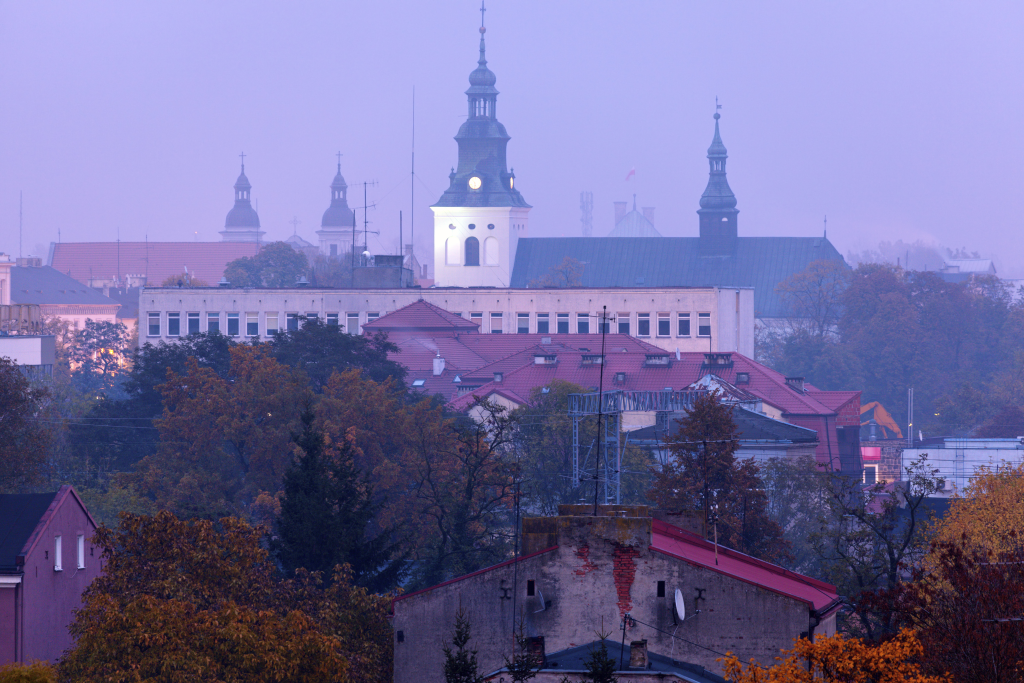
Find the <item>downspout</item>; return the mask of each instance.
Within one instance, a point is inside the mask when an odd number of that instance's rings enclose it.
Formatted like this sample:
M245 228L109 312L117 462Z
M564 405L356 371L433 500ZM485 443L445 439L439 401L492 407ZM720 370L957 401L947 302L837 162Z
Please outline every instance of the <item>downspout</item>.
M830 436L828 422L828 415L824 415L825 425L825 431L828 454L830 467L834 472L834 462L831 450Z

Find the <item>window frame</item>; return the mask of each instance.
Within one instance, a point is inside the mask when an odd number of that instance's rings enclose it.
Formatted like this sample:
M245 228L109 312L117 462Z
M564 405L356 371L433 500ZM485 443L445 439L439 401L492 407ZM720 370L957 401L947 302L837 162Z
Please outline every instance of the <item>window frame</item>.
M617 333L629 335L631 327L631 314L627 313L618 313L616 316L616 327ZM624 325L625 329L622 329Z
M279 314L276 312L265 314L265 327L267 336L272 336L279 331Z
M186 334L188 335L195 334L200 332L200 312L186 312ZM195 320L195 328L193 331L193 322Z
M325 317L326 324L330 326L331 325L338 327L340 323L340 313L327 313Z
M62 562L62 536L58 534L54 536L54 571L63 571Z
M181 337L181 316L180 312L167 312L167 336L174 337Z
M220 333L221 329L220 320L220 312L207 312L207 333L214 332ZM211 321L214 321L214 326L211 330L210 325Z
M346 314L346 320L345 331L350 334L359 334L360 330L360 326L359 322L360 316L358 312L353 313L348 311ZM355 322L355 329L350 329L353 319Z
M590 322L591 314L587 313L577 313L576 316L577 327L576 334L590 334Z
M637 338L650 338L651 334L650 333L650 313L637 313ZM646 323L646 334L643 329Z
M697 330L697 337L705 338L709 338L712 336L711 313L707 312L701 313L697 314L698 323ZM706 334L702 333L702 330L705 326L701 324L706 321L707 323L706 328L708 329Z
M503 312L490 312L490 334L503 334ZM495 330L495 321L498 321L498 328Z
M286 323L285 330L287 332L294 332L299 330L299 313L294 312L284 314Z
M148 319L147 336L152 337L156 337L161 336L161 312L148 312ZM156 330L154 334L154 319L155 321Z
M257 312L253 313L247 312L245 321L246 329L246 337L256 337L260 336L259 331L259 313Z
M556 334L568 334L569 332L570 318L569 320L570 313L556 313ZM564 332L562 328L564 322Z
M227 312L227 336L232 337L236 337L240 336L240 313L236 312ZM234 333L232 333L232 322L234 322Z
M80 532L77 536L77 569L86 569L85 560L85 535Z
M536 325L538 334L550 334L550 313L536 313L537 320ZM541 328L543 324L543 330Z
M525 313L519 312L516 317L517 325L516 329L518 334L529 334L530 330L530 313ZM524 320L525 322L525 329L524 326Z
M671 314L666 312L666 313L659 312L657 315L657 337L662 338L666 338L671 337Z
M688 338L692 336L691 318L691 314L687 312L688 313L677 313L677 336L681 338ZM685 333L683 327L685 323Z

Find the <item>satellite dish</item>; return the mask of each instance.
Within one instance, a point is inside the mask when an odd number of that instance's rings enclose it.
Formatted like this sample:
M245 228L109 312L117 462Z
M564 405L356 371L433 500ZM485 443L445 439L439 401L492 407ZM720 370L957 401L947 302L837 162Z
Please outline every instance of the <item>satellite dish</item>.
M685 602L681 591L677 587L674 594L675 616L680 624L685 620Z
M545 611L546 607L546 603L542 592L538 588L538 592L540 607L538 610L535 610L535 613Z

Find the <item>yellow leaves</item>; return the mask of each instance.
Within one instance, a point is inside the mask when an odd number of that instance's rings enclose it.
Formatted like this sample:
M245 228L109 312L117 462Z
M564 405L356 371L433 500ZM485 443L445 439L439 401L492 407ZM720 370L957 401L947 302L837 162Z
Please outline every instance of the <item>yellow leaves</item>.
M759 666L752 660L746 667L731 653L722 660L727 681L738 683L950 683L948 678L923 675L914 661L924 654L923 648L913 631L903 630L893 639L877 644L867 643L857 638L846 638L838 634L828 637L819 637L812 642L805 639L796 639L793 649L783 651L775 666L767 669Z
M0 683L56 683L57 679L56 670L46 662L38 661L26 664L13 663L0 667Z
M1008 543L1020 543L1019 535L1024 527L1024 464L1002 466L995 469L981 468L964 492L963 497L954 499L947 514L935 527L933 538L934 542L948 542L959 543L965 539L968 547L990 550L996 553L1012 550Z

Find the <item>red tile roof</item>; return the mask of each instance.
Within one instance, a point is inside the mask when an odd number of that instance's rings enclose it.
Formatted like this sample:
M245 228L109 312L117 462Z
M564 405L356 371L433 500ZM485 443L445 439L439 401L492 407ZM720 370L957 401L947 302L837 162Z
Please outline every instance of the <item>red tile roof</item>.
M454 314L421 299L362 326L365 332L386 331L393 340L401 331L415 331L419 333L427 331L452 331L477 332L479 328L478 324Z
M716 558L714 545L700 536L658 520L653 520L651 549L688 562L803 602L823 616L839 607L837 588L831 584L797 573L719 545Z
M257 243L235 242L113 242L79 242L54 244L50 266L85 284L91 278L111 278L128 274L147 276L147 284L159 285L168 277L182 274L186 267L194 276L210 285L215 285L223 275L226 264L240 257L256 255L258 247Z

